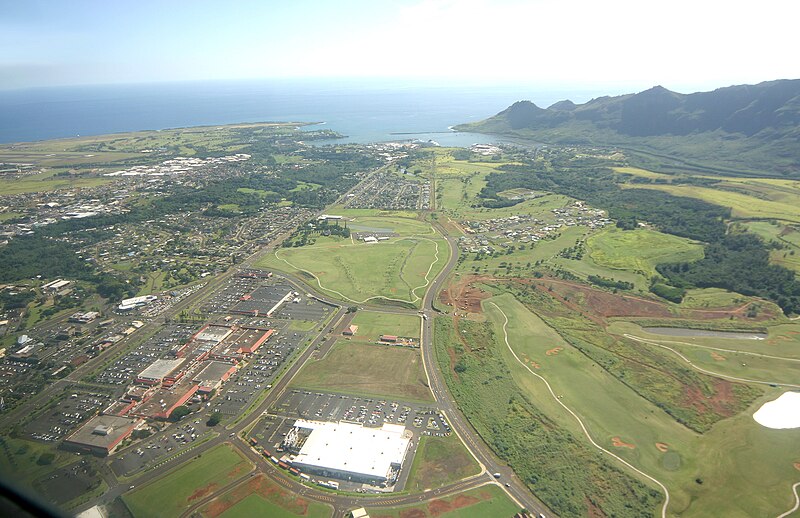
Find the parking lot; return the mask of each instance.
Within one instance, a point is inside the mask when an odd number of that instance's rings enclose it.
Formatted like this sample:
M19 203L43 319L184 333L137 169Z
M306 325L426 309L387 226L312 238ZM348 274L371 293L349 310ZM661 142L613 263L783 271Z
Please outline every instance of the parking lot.
M25 433L31 438L39 441L48 442L58 441L68 435L82 423L110 405L114 398L111 394L95 390L90 392L76 389L63 395L61 399L51 409L44 411L41 415L34 419L25 426Z
M338 421L342 420L359 423L371 427L380 427L385 423L402 425L411 430L416 438L424 435L439 436L449 436L452 430L443 415L434 406L377 398L367 398L338 393L310 391L301 388L287 391L255 426L251 434L269 447L276 448L284 436L292 427L296 419L327 421Z
M164 357L170 350L185 343L198 329L197 324L168 324L163 326L157 334L139 345L107 368L96 377L95 382L104 384L125 386L129 383L145 368L156 360Z
M291 298L282 304L270 317L280 319L300 320L315 322L323 320L332 310L329 306L310 297L301 289L276 275L267 279L265 271L245 271L242 275L250 274L254 276L235 276L228 280L225 286L203 305L202 311L207 314L230 315L234 318L240 318L246 315L257 316L263 318L288 294L292 294Z
M276 335L257 351L244 367L228 380L211 404L211 411L218 411L224 416L236 415L248 407L250 403L264 391L269 389L277 374L286 360L306 339L307 333L292 331L288 329L288 322L269 321L276 330ZM282 327L276 328L276 323Z
M166 432L144 440L135 446L125 450L114 456L110 464L111 468L117 476L129 475L139 470L149 463L157 463L161 459L165 460L173 455L183 447L189 446L199 440L210 430L206 425L206 418L194 415L186 418L176 426L171 426Z
M83 459L78 462L50 473L45 478L37 480L35 487L46 496L49 501L59 505L64 504L86 493L89 488L93 488L100 484L100 478L96 471L94 459Z

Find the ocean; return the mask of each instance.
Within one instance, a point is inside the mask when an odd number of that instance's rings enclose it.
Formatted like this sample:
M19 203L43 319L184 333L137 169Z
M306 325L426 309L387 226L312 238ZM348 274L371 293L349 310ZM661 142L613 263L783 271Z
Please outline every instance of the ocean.
M498 137L450 132L451 125L483 119L504 109L517 100L528 99L544 107L569 96L569 92L544 91L533 86L482 87L459 85L434 86L421 84L399 84L389 81L249 80L150 84L58 87L0 91L0 143L21 142L142 130L249 122L284 121L313 122L348 136L335 142L361 143L411 139L434 140L443 145L463 146L478 142L485 143L498 141ZM572 92L574 101L587 100L592 92Z

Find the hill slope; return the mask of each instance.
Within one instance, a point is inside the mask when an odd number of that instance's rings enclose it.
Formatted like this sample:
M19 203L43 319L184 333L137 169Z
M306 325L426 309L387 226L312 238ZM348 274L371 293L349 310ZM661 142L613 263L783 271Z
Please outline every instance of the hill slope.
M692 162L701 170L760 175L800 177L800 80L778 80L752 85L731 86L708 92L681 94L656 86L640 93L594 99L579 105L565 99L543 110L530 101L519 101L491 118L479 122L457 126L456 130L513 135L555 143L616 145L644 152L653 161L653 154L665 153Z

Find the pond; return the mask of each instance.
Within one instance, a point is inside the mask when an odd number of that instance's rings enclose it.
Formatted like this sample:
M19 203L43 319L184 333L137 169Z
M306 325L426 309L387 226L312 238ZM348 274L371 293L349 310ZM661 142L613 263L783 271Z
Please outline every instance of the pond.
M649 333L656 334L679 337L711 337L735 339L739 339L762 340L768 337L767 333L762 333L746 331L716 331L674 327L644 327L643 330Z

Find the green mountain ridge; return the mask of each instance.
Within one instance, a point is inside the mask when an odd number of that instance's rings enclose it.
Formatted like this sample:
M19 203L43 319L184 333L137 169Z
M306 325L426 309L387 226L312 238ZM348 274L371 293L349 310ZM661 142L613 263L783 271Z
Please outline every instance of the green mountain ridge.
M456 130L509 135L557 144L612 145L639 151L664 168L677 166L659 155L665 154L688 161L701 170L767 176L800 177L800 79L762 82L756 85L741 85L722 88L709 92L682 94L657 86L635 94L599 97L582 104L576 104L568 100L560 101L547 108L542 108L529 101L519 101L494 116L482 121L454 126Z

